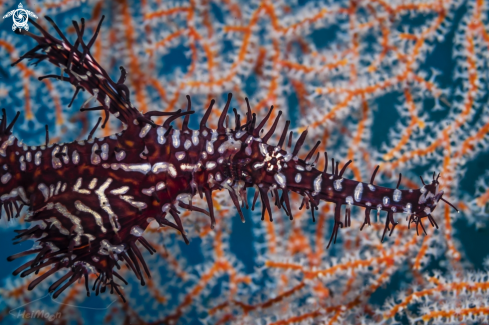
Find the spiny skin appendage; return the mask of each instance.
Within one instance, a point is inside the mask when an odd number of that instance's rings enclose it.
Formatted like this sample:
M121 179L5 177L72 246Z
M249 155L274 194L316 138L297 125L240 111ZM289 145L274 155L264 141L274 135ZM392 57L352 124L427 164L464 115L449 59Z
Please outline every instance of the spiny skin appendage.
M76 26L78 37L74 47L67 40L59 41L35 24L44 36L30 34L40 45L22 57L49 61L62 68L70 77L57 77L87 91L101 104L101 108L123 122L126 130L105 138L97 138L65 144L52 144L28 147L11 135L12 122L8 127L5 113L0 124L0 203L9 219L25 205L29 206L28 220L34 225L30 229L18 231L17 242L35 238L38 244L34 249L11 256L9 260L32 254L34 258L13 272L24 277L46 267L54 267L31 282L30 290L52 274L65 269L69 272L48 289L56 297L74 282L84 276L88 295L88 274L99 273L92 290L98 294L108 287L122 296L115 278L126 283L116 270L121 262L126 262L141 282L145 284L143 272L150 278L150 272L136 243L140 242L151 254L156 251L142 236L151 221L177 229L188 244L178 208L200 212L209 216L212 228L215 222L211 192L226 189L244 222L241 206L247 199L247 188L255 187L255 199L260 196L262 203L262 220L267 212L272 221L272 210L268 194L273 193L274 203L293 219L288 191L299 193L303 199L302 206L312 210L313 216L321 200L335 203L334 227L328 246L335 241L339 228L350 226L350 206L355 205L366 209L364 225L370 223L370 210L387 211L383 239L387 231L391 234L396 224L394 213L406 213L409 217L409 224L414 223L424 229L421 220L426 217L436 226L431 214L444 192L438 190L438 179L420 189L412 190L391 189L373 185L375 171L370 184L342 178L349 161L340 171L333 161L330 173L316 169L317 158L312 162L318 143L303 160L297 157L308 132L301 134L294 148L283 148L290 122L286 123L278 144L274 146L267 143L274 133L280 117L279 113L269 131L261 138L260 132L271 115L273 107L259 125L247 102L246 124L241 125L239 116L235 110L236 127L232 129L224 124L232 97L230 93L215 130L205 126L215 101L210 104L201 122L199 130L188 129L188 115L192 114L190 96L187 111L167 113L153 112L142 114L130 103L129 92L124 85L125 73L123 68L120 80L115 84L89 54L89 47L82 40L83 33ZM207 211L192 205L194 195L205 197L209 207ZM171 121L186 115L181 129L172 129ZM170 116L162 125L155 125L151 116ZM345 217L343 222L340 208L346 206ZM42 48L47 54L35 53Z

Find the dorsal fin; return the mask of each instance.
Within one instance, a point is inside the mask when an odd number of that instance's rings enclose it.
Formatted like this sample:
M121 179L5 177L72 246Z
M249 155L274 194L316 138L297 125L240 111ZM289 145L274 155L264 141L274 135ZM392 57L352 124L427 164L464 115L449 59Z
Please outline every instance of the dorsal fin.
M288 130L290 124L290 120L287 120L283 131L280 139L277 145L278 147L282 148L286 138Z
M262 140L264 143L268 143L267 142L274 133L279 121L282 114L282 110L281 112L280 110L272 126L265 136L264 136Z
M218 132L224 132L226 128L225 128L224 124L227 114L230 104L232 97L232 93L228 93L227 101L225 106L221 114L218 122L218 126L217 128Z
M248 98L246 97L245 96L245 101L247 105L247 114L246 112L247 120L247 124L250 123L251 123L252 119L252 114L251 109Z
M317 141L315 145L310 151L307 155L305 159L304 160L307 164L307 162L314 154L318 147L321 142L322 141Z
M49 143L49 128L47 124L45 126L45 146L47 147Z
M209 106L204 114L200 123L200 129L202 129L207 128L206 124L208 119L210 115L214 104L215 104L215 101L216 100L212 99L209 105Z
M90 140L94 134L100 123L102 119L102 117L99 117L97 121L95 126L93 127L88 136L87 140Z
M181 112L181 110L178 110L177 113L176 113L170 117L166 120L165 121L163 125L164 128L168 128L171 122L180 117L186 115L192 114L195 112L193 111L189 111Z
M241 127L240 114L238 114L236 108L233 108L233 111L235 115L235 130L236 132L240 130Z
M2 120L0 124L0 134L5 134L7 120L6 111L3 107L2 112Z
M304 142L308 132L307 128L305 131L303 131L298 140L296 144L292 153L292 156L296 156L300 150Z
M254 138L255 137L259 136L259 134L260 130L264 127L270 116L274 108L273 104L270 108L270 109L267 114L264 118L256 128L253 133Z
M339 177L342 177L343 173L347 170L346 169L351 162L352 164L352 160L349 160L343 167L340 172L339 175Z
M182 131L188 131L188 125L190 117L190 114L186 115L182 124ZM191 99L189 95L186 95L188 105L187 106L187 111L188 113L191 109Z
M323 173L327 173L328 161L328 155L326 151L324 153L325 161L325 165L323 171Z
M0 136L1 134L10 135L11 133L11 131L17 120L20 115L20 111L17 111L17 112L15 116L8 126L7 125L6 109L2 109L2 121L0 124Z
M255 128L256 119L256 115L254 112L252 115L252 119L249 127L248 132L253 133L253 131Z

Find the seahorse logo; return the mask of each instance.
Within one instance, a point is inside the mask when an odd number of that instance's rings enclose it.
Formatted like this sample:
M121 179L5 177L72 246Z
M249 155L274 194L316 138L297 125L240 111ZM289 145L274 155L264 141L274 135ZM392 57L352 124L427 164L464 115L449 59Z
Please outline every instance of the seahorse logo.
M23 5L19 2L18 9L10 11L5 16L4 14L3 19L13 16L13 21L12 30L14 31L18 28L20 31L23 27L27 32L29 30L28 21L28 16L30 16L37 19L38 17L32 12L23 8Z

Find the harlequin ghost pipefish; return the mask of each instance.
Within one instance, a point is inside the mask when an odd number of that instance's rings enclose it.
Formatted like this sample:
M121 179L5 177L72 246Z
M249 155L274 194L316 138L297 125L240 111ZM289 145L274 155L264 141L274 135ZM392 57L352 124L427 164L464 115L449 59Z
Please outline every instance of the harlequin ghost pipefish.
M388 231L390 236L396 225L393 214L404 213L409 216L408 222L424 229L422 220L427 217L432 226L438 227L431 214L440 200L444 201L437 177L419 189L400 190L401 174L395 189L373 185L378 165L368 184L342 177L351 160L340 168L339 162L332 159L328 173L328 156L326 152L324 171L317 170L319 140L303 160L297 156L307 136L307 130L302 133L292 150L292 134L287 121L276 146L268 143L275 132L281 117L280 111L269 130L261 136L274 107L259 123L247 100L246 123L234 108L235 126L229 128L227 115L232 97L230 93L215 130L205 126L215 102L211 101L201 120L199 130L191 130L188 126L191 111L191 99L187 95L188 107L186 111L167 112L151 111L142 114L131 104L129 88L125 85L126 73L122 66L119 80L115 83L89 52L99 33L103 18L99 23L93 36L87 44L83 39L85 23L72 22L77 36L74 43L70 43L53 21L46 17L62 39L57 39L32 20L41 35L22 30L18 33L31 37L39 44L23 55L14 65L25 59L34 60L35 65L46 59L62 70L62 75L46 75L38 79L53 78L68 82L76 88L70 107L81 89L91 94L81 110L102 110L106 113L103 128L112 114L123 123L124 131L105 138L92 138L101 121L101 117L86 141L52 144L46 131L46 145L28 146L11 134L19 112L8 125L5 109L0 124L0 210L4 209L8 219L18 217L23 206L28 206L26 221L31 222L31 228L18 231L14 241L36 240L35 248L8 257L9 261L32 255L30 260L16 269L13 274L24 277L51 266L28 285L29 291L55 273L62 272L62 276L48 287L54 298L83 276L88 296L90 294L88 274L99 274L92 288L94 292L115 291L125 301L120 289L120 282L128 284L117 271L124 261L144 286L143 269L149 279L150 271L136 242L152 253L157 251L144 239L143 232L153 220L164 226L176 228L188 244L178 208L202 213L210 217L211 228L215 225L212 192L226 189L244 223L242 208L247 207L247 188L255 187L252 210L257 200L261 199L262 221L267 213L272 221L272 203L293 220L289 191L295 192L302 197L302 206L312 210L312 220L321 200L335 204L333 230L327 247L336 241L339 228L350 227L351 205L365 208L365 217L362 227L370 224L371 210L387 212L382 240ZM192 205L192 198L195 194L206 199L209 211ZM172 128L171 122L180 117L184 118L180 129ZM168 116L163 125L157 125L151 117ZM85 108L92 99L98 101L99 107ZM344 220L341 215L342 205L346 206Z

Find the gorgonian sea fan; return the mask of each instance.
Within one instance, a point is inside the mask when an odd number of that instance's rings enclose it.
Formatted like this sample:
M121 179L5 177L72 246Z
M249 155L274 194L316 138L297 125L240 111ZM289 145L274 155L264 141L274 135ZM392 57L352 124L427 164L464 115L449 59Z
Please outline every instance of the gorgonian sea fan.
M120 79L115 83L89 53L98 34L103 17L88 45L83 41L84 21L79 25L73 22L78 39L72 45L50 18L46 17L63 40L56 39L36 23L31 22L43 35L38 36L26 31L20 31L36 40L38 45L20 58L15 64L24 59L36 59L35 63L48 59L68 76L48 75L40 78L54 78L69 82L76 87L74 99L80 90L87 90L92 95L86 102L96 99L101 105L84 110L105 110L104 127L111 113L123 123L124 131L105 138L92 139L100 119L87 140L64 144L50 144L47 136L45 145L29 147L10 134L19 112L8 126L4 109L0 126L1 206L9 219L17 216L24 205L29 207L28 221L33 224L32 228L17 231L16 241L35 239L39 244L34 248L10 257L9 261L29 255L36 256L13 272L23 277L52 266L29 284L29 291L53 274L66 269L66 273L48 288L54 298L83 276L89 296L88 274L99 274L92 288L97 294L109 288L122 296L115 278L128 284L115 269L124 260L144 286L143 268L149 278L150 272L136 243L140 242L151 254L155 251L143 237L144 229L155 219L160 225L176 228L188 244L177 207L203 213L210 217L212 228L215 223L212 196L214 190L227 190L243 221L242 207L248 207L246 188L255 187L252 210L259 196L262 203L262 221L267 212L272 222L272 209L268 194L273 197L274 203L293 219L288 192L293 191L303 196L302 205L314 212L321 200L335 203L334 226L328 246L336 239L339 228L350 226L350 213L352 204L365 208L364 225L369 224L371 209L387 212L382 238L396 227L394 213L407 213L409 221L423 228L422 219L427 217L433 226L437 226L431 214L444 193L439 190L438 176L420 189L400 190L401 174L395 190L373 185L377 167L369 184L342 178L350 160L339 170L339 162L331 159L331 173L327 173L328 159L326 152L324 172L316 169L319 156L316 152L319 141L303 160L298 155L307 135L307 130L302 133L292 150L292 132L288 133L288 120L276 146L267 144L275 132L281 115L280 111L266 134L259 136L273 112L273 107L259 124L248 103L245 124L235 109L235 127L229 128L227 115L231 100L230 93L215 130L205 126L214 104L212 100L200 123L200 130L191 130L188 126L191 109L190 96L187 111L165 112L150 111L143 114L131 105L129 89L124 85L125 71L122 67ZM192 205L192 196L206 197L209 212ZM181 129L172 129L171 122L185 115ZM151 120L154 116L169 116L161 126ZM346 205L345 218L341 220L341 205Z

